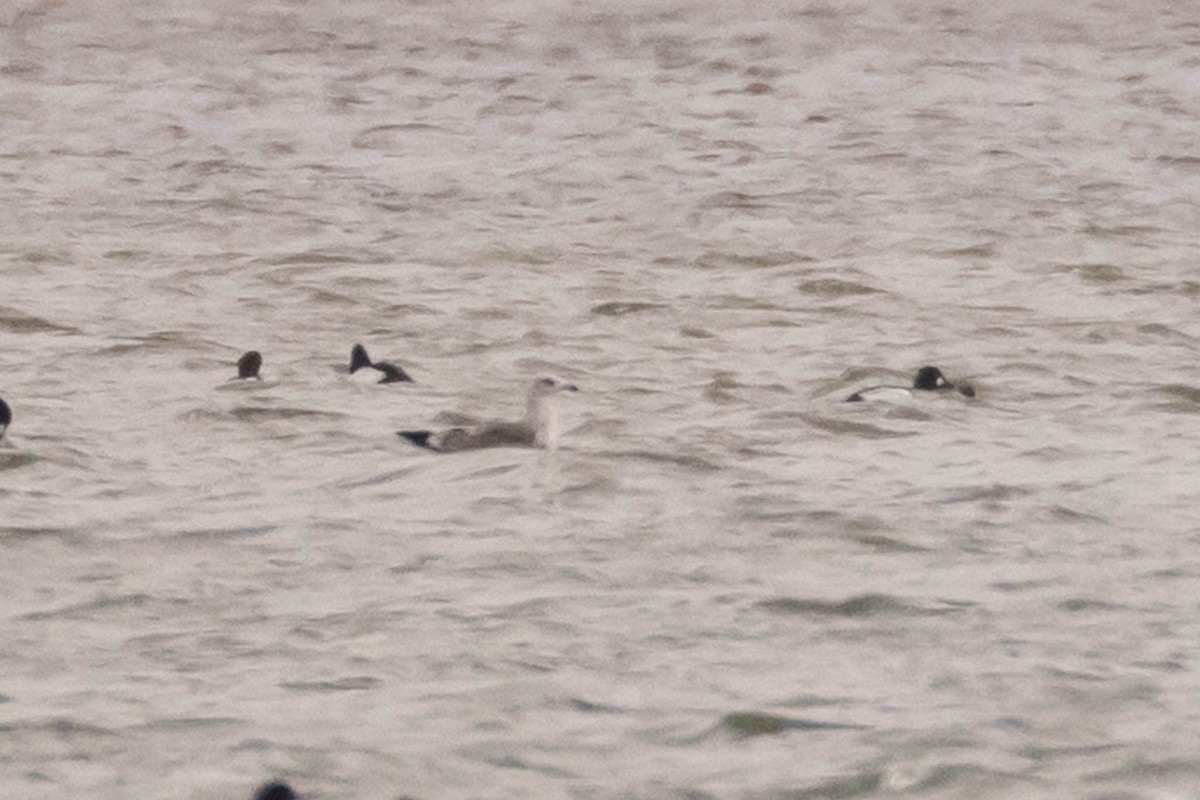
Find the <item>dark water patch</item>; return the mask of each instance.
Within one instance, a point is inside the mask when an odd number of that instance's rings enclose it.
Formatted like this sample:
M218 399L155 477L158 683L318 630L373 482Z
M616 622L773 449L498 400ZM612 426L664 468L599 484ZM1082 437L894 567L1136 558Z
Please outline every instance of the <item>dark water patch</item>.
M931 256L950 259L965 258L990 258L996 255L996 242L990 241L961 247L929 251Z
M573 709L583 713L594 714L614 714L625 713L627 710L621 707L607 704L596 703L578 698L569 698L567 701L568 706Z
M1104 744L1095 745L1061 746L1056 747L1031 745L1019 748L1015 751L1022 757L1039 763L1044 762L1056 763L1066 759L1074 759L1111 753L1120 749L1120 745Z
M360 149L393 151L398 149L402 150L406 144L411 144L414 138L419 137L421 141L427 142L429 138L438 138L455 135L449 129L425 123L402 123L375 126L364 130L354 136L351 140L351 146Z
M80 330L72 326L68 326L55 323L41 317L33 316L9 307L0 307L0 330L15 334L52 333L65 334L79 334Z
M957 787L957 796L970 796L978 790L984 789L993 790L997 787L1009 784L1015 784L1027 787L1032 784L1040 785L1044 783L1041 779L1015 773L1004 772L969 763L939 765L927 771L921 778L910 785L908 794L912 796L923 796L919 793ZM1024 792L1014 790L1010 796L1017 797L1023 796ZM1043 789L1049 789L1047 784Z
M1120 281L1126 278L1124 271L1119 266L1109 263L1080 263L1076 264L1059 264L1051 268L1051 272L1071 274L1075 276L1085 283L1094 284L1105 284Z
M1169 758L1153 760L1140 756L1134 756L1121 766L1085 775L1082 779L1088 782L1132 781L1145 785L1161 780L1183 780L1193 785L1200 782L1200 761L1195 758ZM1139 798L1147 796L1138 794Z
M870 165L888 162L900 162L909 160L911 156L909 152L892 150L890 151L881 151L867 154L853 159L853 163Z
M1188 155L1161 155L1156 158L1157 162L1168 166L1190 170L1200 170L1200 156Z
M0 526L0 542L5 544L16 543L20 544L48 540L55 540L65 543L74 544L81 541L82 537L77 531L66 528L42 527ZM0 454L0 470L4 469L2 454Z
M1055 504L1047 508L1044 513L1056 522L1081 523L1094 523L1109 524L1107 518L1097 514L1078 510L1059 504ZM1080 489L1089 488L1081 486Z
M753 297L734 295L720 295L710 300L707 304L707 308L758 311L785 312L790 309L782 305L759 297Z
M544 107L547 103L543 99L527 95L505 95L479 109L476 116L481 119L497 116L525 116L535 113Z
M519 469L522 465L518 463L511 463L481 469L472 471L457 477L454 481L464 481L497 477L511 473ZM488 498L480 498L481 501L488 501Z
M835 778L815 784L809 787L786 789L778 794L779 800L851 800L862 797L877 796L881 789L885 789L885 774L877 769L870 769L848 776Z
M1140 334L1150 337L1172 340L1182 344L1191 345L1195 340L1195 338L1182 331L1167 325L1160 323L1149 323L1137 326L1136 331Z
M994 325L988 325L974 329L976 335L979 339L984 340L1000 338L1029 338L1035 334L1013 328Z
M872 424L808 414L798 414L800 419L815 429L837 435L873 440L907 437L917 435L912 431L901 431L882 428Z
M553 765L545 764L537 764L508 753L498 755L485 755L478 758L481 762L498 768L505 769L528 771L551 778L567 780L572 779L580 779L580 775Z
M376 265L393 263L394 254L362 248L341 248L334 250L316 248L254 259L253 263L275 266L322 266L344 264L367 264Z
M276 525L263 525L261 526L252 526L221 528L195 529L186 530L171 534L165 537L174 540L208 542L225 541L263 536L276 530Z
M18 450L0 450L0 472L18 469L34 464L39 460L37 456L31 453Z
M113 249L102 254L102 258L128 262L149 260L155 255L149 251L132 249Z
M394 470L360 479L341 481L335 485L340 489L350 489L382 485L390 483L398 479L407 477L420 469L414 466Z
M615 301L596 305L590 309L590 313L602 316L623 316L631 314L657 310L666 307L663 304L631 301L622 302Z
M383 311L388 314L396 316L417 314L426 315L440 315L446 312L427 305L412 303L396 303L383 306Z
M704 473L720 471L722 467L698 456L682 454L638 450L636 451L604 451L595 453L594 455L622 461L638 461L653 464L677 467L690 472Z
M21 251L17 257L21 262L32 265L66 266L75 263L75 256L68 250L52 250L36 248Z
M1081 233L1099 238L1111 238L1134 237L1166 233L1163 229L1157 226L1141 225L1127 225L1101 226L1090 222L1082 228Z
M245 422L300 419L341 419L346 416L341 413L321 411L311 409L278 407L241 407L232 409L229 413L234 419Z
M858 296L882 293L879 289L857 282L830 278L805 281L799 284L797 288L801 293L826 298L837 298Z
M1028 458L1048 463L1058 463L1067 460L1076 456L1076 453L1061 447L1053 446L1045 446L1019 453L1017 457Z
M54 619L93 619L97 613L144 607L151 599L149 595L142 593L130 593L111 597L103 597L93 600L64 607L59 609L28 613L18 618L25 621L36 621Z
M132 337L129 341L109 346L97 351L97 355L122 355L134 352L147 351L172 351L194 344L194 338L181 331L166 330L154 332L141 337Z
M1063 611L1072 612L1105 611L1120 610L1126 608L1126 606L1092 598L1072 598L1058 602L1055 607Z
M795 523L800 516L794 497L764 493L740 495L735 502L738 519L771 522ZM775 538L786 538L799 537L800 533L780 532L775 534Z
M1166 384L1153 387L1152 391L1162 395L1173 400L1182 401L1190 406L1200 406L1200 388L1190 386L1182 384Z
M355 306L361 301L343 294L324 289L312 289L310 292L310 300L315 303L334 305Z
M702 395L706 401L716 404L728 404L736 401L736 396L733 392L737 389L745 387L736 380L733 373L722 372L715 375L710 382L703 387Z
M769 268L816 262L816 258L803 254L790 251L774 251L751 255L735 252L709 250L700 255L694 262L694 266L707 269L748 268L754 269Z
M36 733L43 733L59 739L70 739L76 737L89 738L118 736L117 732L111 729L64 718L21 720L4 723L0 723L0 735Z
M845 723L834 723L794 718L759 712L733 712L722 717L720 724L725 731L736 736L746 738L767 735L776 735L796 731L864 730L869 726Z
M963 487L949 490L948 494L941 502L947 504L985 502L1000 502L1018 499L1032 495L1034 490L1024 487L1005 484L993 484L985 486Z
M183 717L157 720L127 727L124 731L132 733L179 733L211 731L245 724L245 720L231 717Z
M707 330L701 328L690 326L684 326L679 329L680 335L686 338L703 339L710 339L715 338L715 334Z
M714 94L741 94L753 96L757 96L773 94L774 90L768 83L762 82L752 82L738 89L722 90Z
M282 682L278 684L281 688L293 691L311 693L327 693L371 690L382 684L380 679L369 676L349 676L333 680Z
M782 597L759 601L755 605L771 613L793 615L856 618L863 618L887 615L899 615L906 616L929 613L898 600L890 595L874 594L864 594L839 602L813 599Z
M1054 578L1056 579L1038 579L1022 581L1001 581L988 584L988 587L997 591L1008 593L1017 593L1029 591L1035 591L1060 585L1064 582L1062 579Z
M876 536L875 532L890 528L880 518L869 515L852 515L840 510L818 509L799 513L789 509L785 519L798 521L796 527L773 533L773 538L794 539L824 536L834 538L843 537L885 550L891 549L885 542L886 537ZM781 501L790 506L796 505L793 497L747 496L744 502L761 504L766 500ZM785 515L779 515L776 520L782 519Z
M724 191L707 195L696 203L697 209L711 209L715 208L745 210L762 210L770 207L769 203L765 202L766 196L746 194L738 192Z
M887 536L863 534L848 537L853 541L879 552L890 553L909 553L928 552L931 548L913 544Z

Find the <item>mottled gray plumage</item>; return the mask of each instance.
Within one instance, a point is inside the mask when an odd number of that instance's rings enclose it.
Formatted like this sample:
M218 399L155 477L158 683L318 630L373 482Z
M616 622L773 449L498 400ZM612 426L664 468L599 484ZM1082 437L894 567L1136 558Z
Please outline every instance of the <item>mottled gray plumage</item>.
M563 391L576 392L577 387L546 376L535 381L528 394L526 416L519 422L487 422L476 426L451 428L441 431L398 431L397 435L417 446L437 452L451 452L500 447L540 447L552 449L556 446L557 415L552 402L553 396Z

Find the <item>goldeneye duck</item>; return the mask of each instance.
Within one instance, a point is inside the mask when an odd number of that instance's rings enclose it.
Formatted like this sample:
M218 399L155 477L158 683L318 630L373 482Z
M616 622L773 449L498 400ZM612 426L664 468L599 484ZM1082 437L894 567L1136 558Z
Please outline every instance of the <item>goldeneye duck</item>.
M262 355L257 351L248 351L241 356L237 363L237 379L254 379L261 380L260 371L262 364Z
M356 344L352 349L349 371L352 374L363 368L372 368L384 374L378 383L415 382L402 368L388 362L373 362L369 357L363 344Z
M4 437L7 427L11 424L12 418L12 411L8 404L0 397L0 438Z
M946 378L939 368L931 366L924 366L916 373L911 387L891 386L881 386L871 387L857 391L845 399L847 402L870 401L901 402L912 398L915 391L932 391L936 392L954 389L955 385ZM965 385L960 391L966 396L974 397L974 388Z
M281 782L273 782L262 785L257 791L254 796L254 800L297 800L297 796L288 784Z

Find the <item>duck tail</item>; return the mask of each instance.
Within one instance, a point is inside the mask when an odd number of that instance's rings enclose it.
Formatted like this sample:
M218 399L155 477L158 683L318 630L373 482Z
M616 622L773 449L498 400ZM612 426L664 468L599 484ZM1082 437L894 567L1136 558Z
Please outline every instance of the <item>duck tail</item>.
M350 373L354 373L359 369L371 367L372 363L363 345L359 344L355 344L352 349L351 358L349 369Z

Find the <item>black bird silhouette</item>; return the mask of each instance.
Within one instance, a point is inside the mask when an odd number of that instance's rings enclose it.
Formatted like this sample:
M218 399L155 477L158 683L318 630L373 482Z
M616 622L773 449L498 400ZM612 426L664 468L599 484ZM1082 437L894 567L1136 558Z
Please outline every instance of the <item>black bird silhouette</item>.
M270 782L260 787L254 795L254 800L297 800L297 796L288 784L281 782Z
M362 344L355 344L352 350L349 370L351 374L363 368L372 368L384 374L377 383L414 382L412 378L401 368L388 362L372 362Z
M260 353L252 350L245 353L240 357L237 363L238 375L238 379L261 379L259 372L261 368L263 359Z

